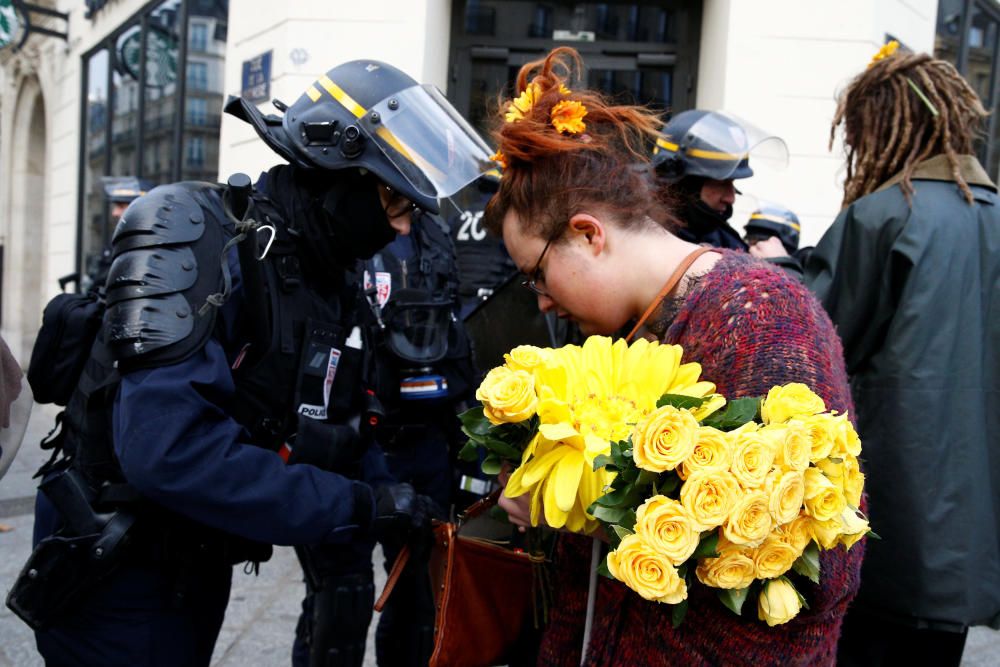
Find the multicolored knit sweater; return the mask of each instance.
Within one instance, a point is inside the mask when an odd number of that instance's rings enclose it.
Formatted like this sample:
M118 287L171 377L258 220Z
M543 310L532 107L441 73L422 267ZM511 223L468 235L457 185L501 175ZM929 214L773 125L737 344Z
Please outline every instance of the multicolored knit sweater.
M774 385L795 381L806 383L826 401L827 409L852 410L841 344L823 308L801 284L780 270L743 254L723 250L723 258L695 284L666 332L665 341L683 346L686 360L702 363L702 377L717 384L718 391L729 398L763 395ZM796 578L796 585L810 606L787 624L771 628L756 619L756 600L748 599L740 618L723 606L712 590L700 584L692 587L687 614L679 628L673 630L669 607L644 600L620 583L601 577L586 665L687 665L833 665L843 617L858 588L863 542L846 552L841 547L821 553L821 585ZM556 557L556 597L540 652L539 665L579 666L587 597L590 538L566 535L561 538Z

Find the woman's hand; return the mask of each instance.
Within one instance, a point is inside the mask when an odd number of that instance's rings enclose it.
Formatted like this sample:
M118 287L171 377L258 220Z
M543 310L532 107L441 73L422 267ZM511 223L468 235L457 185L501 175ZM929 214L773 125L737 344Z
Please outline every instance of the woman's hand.
M530 493L526 493L516 498L508 498L505 494L501 493L498 504L506 512L511 523L517 526L520 532L525 532L526 528L530 526ZM498 480L502 488L505 489L512 472L512 469L508 463L504 463L498 476Z

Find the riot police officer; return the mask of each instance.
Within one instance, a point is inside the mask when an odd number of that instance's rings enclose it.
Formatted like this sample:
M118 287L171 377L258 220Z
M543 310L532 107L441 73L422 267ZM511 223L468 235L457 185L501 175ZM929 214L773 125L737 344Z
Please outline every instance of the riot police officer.
M429 210L488 167L488 149L434 88L422 86L391 65L365 59L337 66L316 80L291 107L275 102L282 115L264 115L243 99L230 100L225 110L251 124L265 143L289 163L272 168L252 188L246 176L232 177L229 189L203 182L160 186L130 205L115 231L105 321L64 419L66 458L48 469L36 506L36 548L8 599L9 606L35 627L40 652L56 664L207 664L225 612L233 563L266 561L272 544L298 544L310 590L317 595L311 626L331 631L310 635L311 664L361 665L372 597L370 552L375 539L399 541L425 521L429 503L406 484L393 484L372 432L382 412L376 391L375 335L355 279L356 264L410 228L415 207Z
M653 166L668 191L667 200L676 199L676 214L683 226L676 232L679 238L696 243L745 251L749 248L729 222L737 191L734 181L754 176L749 160L752 153L757 159L782 163L787 161L787 149L781 139L765 134L751 124L723 112L690 110L675 115L663 129L654 149Z
M797 215L785 206L771 202L761 202L751 215L745 226L745 240L749 247L750 253L782 268L796 277L802 278L802 268L814 249L812 246L799 248L801 224Z

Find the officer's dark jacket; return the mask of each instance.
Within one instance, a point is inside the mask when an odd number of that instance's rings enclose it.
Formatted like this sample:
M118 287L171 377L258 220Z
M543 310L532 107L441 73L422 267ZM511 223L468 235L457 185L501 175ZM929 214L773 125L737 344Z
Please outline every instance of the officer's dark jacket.
M232 417L237 396L233 368L247 339L245 303L235 247L227 257L234 284L232 295L219 311L213 333L201 349L177 363L125 373L121 379L113 414L113 446L124 477L140 494L163 507L215 529L260 542L275 544L305 544L351 540L355 536L359 517L369 520L373 507L368 486L310 465L288 465L273 451L251 444L247 430ZM377 447L366 452L361 468L370 471L369 482L388 480Z
M905 199L898 176L844 209L817 246L806 267L806 281L822 301L842 337L862 441L872 528L882 540L868 540L861 589L856 603L901 618L949 627L980 624L1000 625L1000 201L996 187L973 156L961 156L961 171L976 198L971 206L955 182L944 154L920 163L912 175L912 203Z

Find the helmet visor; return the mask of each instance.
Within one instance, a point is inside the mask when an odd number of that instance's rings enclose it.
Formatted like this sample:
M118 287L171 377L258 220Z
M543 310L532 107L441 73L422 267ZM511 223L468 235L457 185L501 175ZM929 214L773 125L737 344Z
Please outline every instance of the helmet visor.
M755 169L760 162L779 169L788 164L788 150L783 140L734 115L724 112L714 112L706 114L696 121L684 135L667 139L661 137L657 143L659 148L680 153L687 164L687 173L717 180L724 180L748 176L747 163Z
M404 289L397 292L387 304L383 314L387 332L387 342L390 349L397 357L410 362L419 363L431 363L439 360L447 353L449 332L451 320L451 304L430 299L424 292Z
M438 199L450 196L496 166L489 160L490 150L476 132L457 112L435 87L428 85L418 85L403 90L381 101L371 108L362 121L365 130L384 155L419 194ZM375 111L378 122L372 121Z

